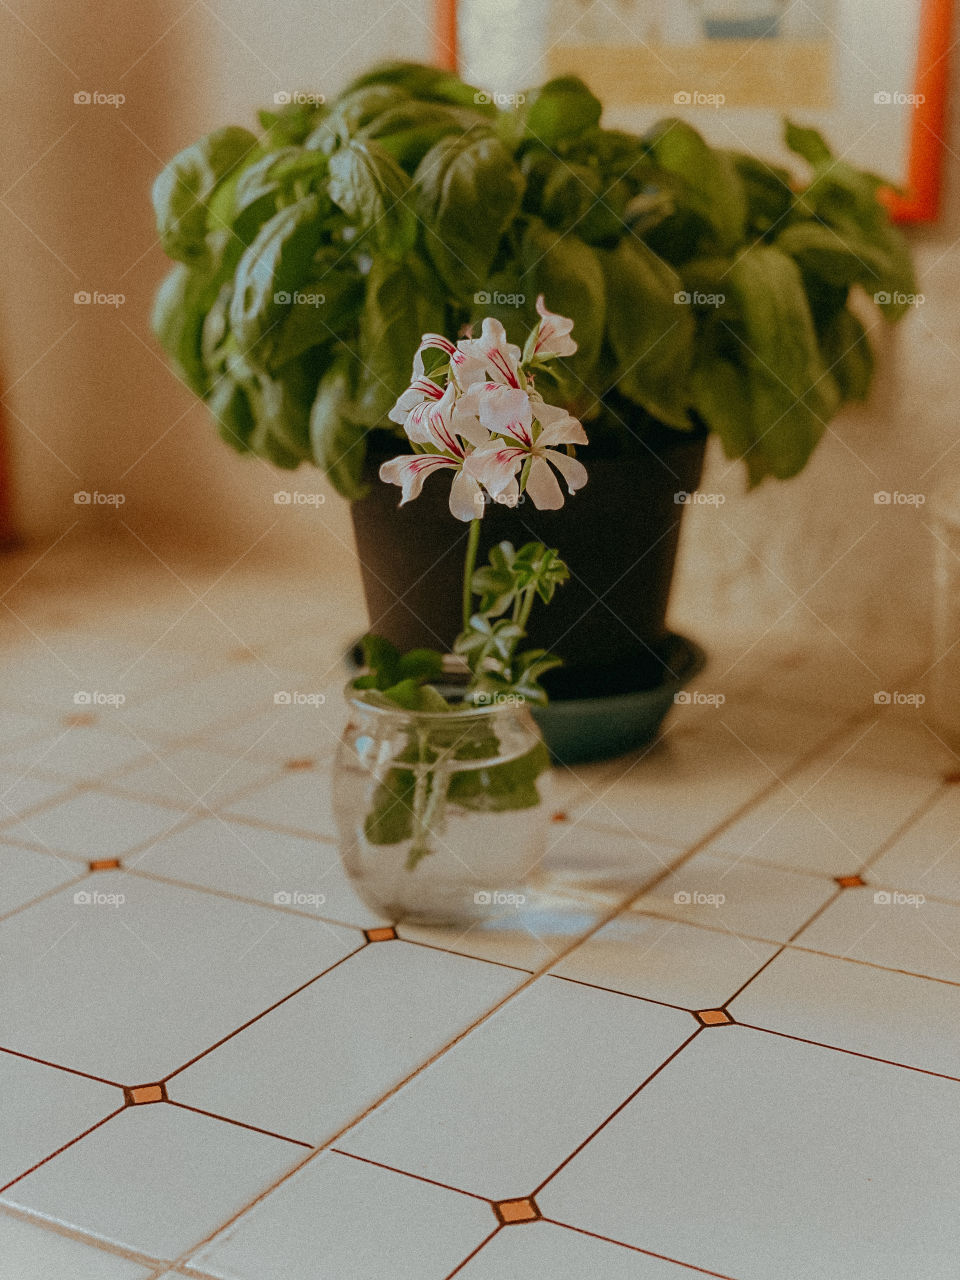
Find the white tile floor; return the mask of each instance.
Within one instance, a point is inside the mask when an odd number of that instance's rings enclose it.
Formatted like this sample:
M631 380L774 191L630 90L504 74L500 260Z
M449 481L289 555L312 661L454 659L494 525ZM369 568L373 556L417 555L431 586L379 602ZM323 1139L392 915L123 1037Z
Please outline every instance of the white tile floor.
M291 577L229 577L199 610L139 564L124 589L64 592L59 623L38 597L13 590L0 639L0 1280L363 1280L376 1273L398 1280L680 1280L702 1274L745 1280L956 1280L960 1243L960 797L957 760L918 710L912 718L873 704L873 681L827 642L805 655L759 646L725 678L715 661L709 689L728 691L725 705L680 707L655 750L558 776L547 888L534 909L455 931L383 920L356 895L338 860L327 771L342 718L340 652L360 622L348 609L333 622ZM273 700L282 691L324 693L309 710Z

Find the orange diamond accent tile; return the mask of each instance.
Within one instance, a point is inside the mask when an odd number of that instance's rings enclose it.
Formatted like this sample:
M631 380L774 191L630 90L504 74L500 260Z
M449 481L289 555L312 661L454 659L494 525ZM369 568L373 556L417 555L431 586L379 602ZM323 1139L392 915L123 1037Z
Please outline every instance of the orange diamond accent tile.
M695 1015L704 1026L717 1026L732 1023L733 1019L722 1009L708 1009L706 1010L696 1011Z
M506 1225L534 1221L540 1217L540 1212L533 1198L528 1197L505 1200L494 1202L494 1210L498 1218Z
M568 814L564 811L561 810L554 813L551 818L551 821L557 823L562 823L568 821Z
M364 931L366 937L369 942L383 942L397 939L397 934L395 928L389 926L369 929Z
M234 650L230 655L230 660L238 663L251 661L258 657L260 651L254 648L246 647Z
M946 773L943 776L943 782L950 784L955 784L960 783L960 770Z
M315 761L311 758L297 758L288 760L284 763L284 768L289 771L301 771L313 769Z
M121 865L120 860L116 858L103 858L99 859L91 860L88 864L90 871L100 871L120 869Z
M864 886L866 882L857 874L834 877L836 882L842 889L851 888Z
M96 715L89 713L74 713L63 717L63 724L67 727L89 727L95 725L97 721Z
M127 1105L141 1105L166 1101L165 1087L161 1082L125 1088L124 1092Z

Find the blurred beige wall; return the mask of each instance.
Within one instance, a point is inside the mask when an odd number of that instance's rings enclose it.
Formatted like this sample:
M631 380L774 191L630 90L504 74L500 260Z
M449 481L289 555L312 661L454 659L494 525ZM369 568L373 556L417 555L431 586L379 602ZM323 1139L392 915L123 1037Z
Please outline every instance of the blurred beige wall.
M174 539L190 549L237 555L272 545L315 553L322 523L345 556L350 550L346 511L334 500L321 512L277 509L271 498L279 488L326 489L318 474L302 468L294 482L255 460L239 457L219 441L207 413L170 373L149 331L150 302L168 263L157 245L149 199L152 178L172 153L228 120L252 127L256 107L270 104L277 90L307 89L333 96L359 69L386 57L430 58L429 0L343 5L330 0L115 0L62 5L36 0L11 0L0 6L0 95L5 123L0 144L0 230L6 263L0 300L0 370L18 530L27 538L47 541L99 529L157 546ZM75 491L123 494L123 506L74 505ZM82 291L125 296L121 305L76 305L73 295ZM74 102L77 92L125 96L121 105Z

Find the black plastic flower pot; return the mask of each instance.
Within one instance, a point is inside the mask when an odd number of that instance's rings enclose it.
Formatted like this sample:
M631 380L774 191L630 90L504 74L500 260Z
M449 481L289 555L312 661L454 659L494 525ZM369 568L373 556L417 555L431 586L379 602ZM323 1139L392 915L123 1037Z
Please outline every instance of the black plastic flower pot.
M535 608L529 627L530 644L550 649L564 659L564 666L548 674L544 681L554 701L611 698L653 689L676 678L674 637L667 631L665 619L685 503L681 497L698 487L707 435L701 429L687 434L666 428L638 410L619 407L618 418L587 424L592 444L577 451L589 472L589 482L558 511L539 511L528 501L515 508L489 503L483 516L480 563L491 546L505 538L517 544L536 539L558 549L571 571L571 580L559 589L550 606ZM378 482L379 463L403 450L402 442L380 432L370 437L370 493L351 507L371 628L403 649L420 646L449 649L461 626L462 569L468 526L453 519L448 508L449 481L443 474L429 477L419 498L400 508L398 487Z

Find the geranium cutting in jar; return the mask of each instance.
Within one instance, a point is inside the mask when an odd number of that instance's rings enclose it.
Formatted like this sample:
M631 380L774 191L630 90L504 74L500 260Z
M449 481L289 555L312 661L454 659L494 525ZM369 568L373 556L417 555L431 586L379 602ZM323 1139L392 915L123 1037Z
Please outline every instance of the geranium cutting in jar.
M401 487L401 505L415 499L435 472L450 478L450 514L469 525L463 574L462 628L449 653L419 648L403 654L381 636L369 635L362 641L367 671L352 682L351 697L355 710L385 713L397 731L383 735L361 725L352 746L374 780L365 811L344 823L364 845L404 845L404 871L413 872L425 857L445 848L466 866L462 841L449 830L452 814L493 815L540 807L538 780L550 761L526 705L548 700L539 679L561 660L541 648L523 648L530 613L538 600L547 605L570 574L558 552L537 541L518 547L504 541L492 549L485 564L476 565L482 518L489 501L557 509L588 480L573 449L588 442L582 424L561 407L547 402L535 387L536 377L558 358L576 352L571 320L549 312L541 296L537 301L538 321L522 350L510 342L500 321L484 318L479 336L454 340L426 333L414 357L412 382L390 411L390 419L402 426L413 450L381 465L380 479ZM494 832L478 833L473 844L488 848Z

